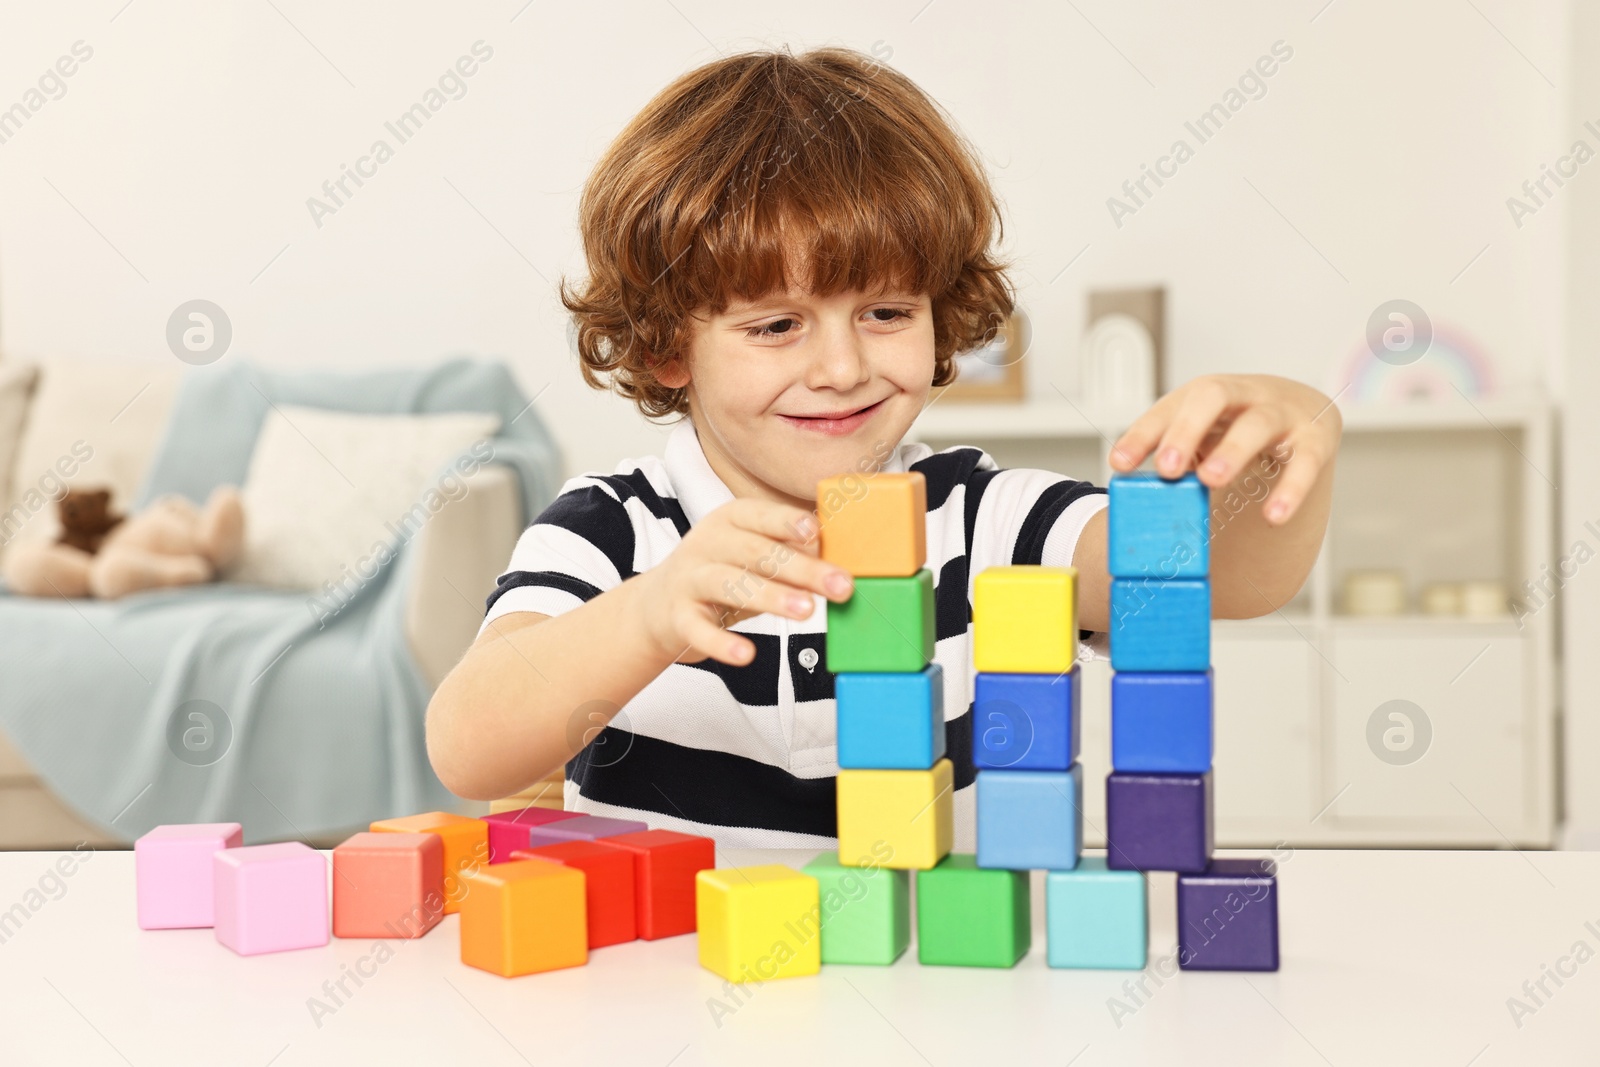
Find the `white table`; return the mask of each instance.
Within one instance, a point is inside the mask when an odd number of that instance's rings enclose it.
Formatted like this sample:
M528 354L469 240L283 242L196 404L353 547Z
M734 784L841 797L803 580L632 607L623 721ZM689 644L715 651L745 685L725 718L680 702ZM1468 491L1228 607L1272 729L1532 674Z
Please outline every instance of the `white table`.
M827 966L819 977L768 982L736 1005L719 979L697 966L694 936L599 949L583 968L507 980L461 965L454 915L420 941L394 943L381 963L378 942L335 940L324 948L242 959L216 943L211 930L144 932L135 925L132 853L103 851L80 863L56 897L30 895L62 853L0 853L0 910L40 903L0 944L0 1064L175 1065L434 1064L690 1065L698 1063L1049 1064L1406 1065L1600 1064L1600 958L1561 964L1571 975L1516 1025L1506 1003L1581 942L1600 953L1600 853L1297 851L1280 866L1282 971L1272 974L1180 972L1157 985L1154 966L1145 972L1150 995L1132 1014L1114 1020L1110 998L1136 1008L1124 987L1139 973L1053 971L1044 966L1041 879L1035 874L1035 948L1013 971L921 967L912 948L893 968ZM1175 951L1173 875L1152 876L1152 962ZM811 854L728 851L720 863L804 862ZM352 971L368 974L339 1005L322 988ZM314 996L335 1010L316 1020L308 1003ZM715 1019L712 1003L736 1009Z

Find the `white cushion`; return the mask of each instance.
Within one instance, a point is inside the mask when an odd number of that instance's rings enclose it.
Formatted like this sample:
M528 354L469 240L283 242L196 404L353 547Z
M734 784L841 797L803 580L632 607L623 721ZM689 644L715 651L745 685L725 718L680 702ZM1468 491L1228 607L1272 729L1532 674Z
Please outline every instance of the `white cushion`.
M281 405L270 411L255 446L243 492L247 541L241 560L228 577L234 581L327 593L328 582L347 600L403 542L409 541L444 503L465 493L464 480L445 468L471 447L486 459L486 445L477 445L499 431L499 417L491 414L385 415L356 414Z

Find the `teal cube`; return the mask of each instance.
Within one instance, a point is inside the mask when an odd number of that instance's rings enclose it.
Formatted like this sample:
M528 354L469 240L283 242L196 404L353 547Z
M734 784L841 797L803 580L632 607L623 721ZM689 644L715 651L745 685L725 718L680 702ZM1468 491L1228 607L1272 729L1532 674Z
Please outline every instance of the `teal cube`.
M1147 961L1147 895L1144 875L1137 871L1108 870L1104 857L1082 857L1074 870L1046 872L1047 963L1054 968L1101 969L1143 969Z
M927 769L946 755L946 731L943 702L943 672L940 664L932 663L919 672L847 673L835 676L837 762L841 769Z
M1031 942L1031 899L1028 870L979 869L973 855L950 853L935 868L917 871L917 924L919 961L925 965L940 965L1011 968L1028 952Z
M1116 578L1150 577L1160 579L1205 577L1208 573L1210 504L1209 490L1192 472L1170 481L1149 471L1113 476L1108 485L1109 504L1107 564L1110 575Z
M827 631L825 641L826 669L835 674L858 672L921 672L933 658L935 645L934 585L931 572L926 567L911 577L859 577L854 580L854 594L844 604L827 603Z
M840 865L835 852L820 853L803 871L819 881L821 961L826 964L888 965L895 962L910 944L910 871L873 867L849 867Z
M1170 671L1203 672L1210 667L1211 600L1209 579L1131 579L1115 578L1111 581L1110 600L1111 626L1109 635L1111 665L1114 671Z

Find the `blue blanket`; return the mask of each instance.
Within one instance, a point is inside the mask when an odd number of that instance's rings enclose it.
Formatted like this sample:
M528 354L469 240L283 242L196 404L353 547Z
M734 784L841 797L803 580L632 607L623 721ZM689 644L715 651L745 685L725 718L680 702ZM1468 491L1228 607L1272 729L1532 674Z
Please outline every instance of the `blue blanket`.
M0 595L0 727L59 796L88 819L128 839L168 822L239 821L249 841L325 835L384 817L457 805L430 770L424 743L423 716L429 693L409 653L403 630L404 597L416 553L405 547L322 629L307 607L307 594L224 584L140 595L113 602L40 600ZM272 402L371 413L493 412L503 417L494 457L520 478L525 522L555 495L561 474L557 448L504 365L459 358L430 368L352 374L274 371L234 361L189 372L138 504L170 491L202 501L217 484L243 484L256 437Z

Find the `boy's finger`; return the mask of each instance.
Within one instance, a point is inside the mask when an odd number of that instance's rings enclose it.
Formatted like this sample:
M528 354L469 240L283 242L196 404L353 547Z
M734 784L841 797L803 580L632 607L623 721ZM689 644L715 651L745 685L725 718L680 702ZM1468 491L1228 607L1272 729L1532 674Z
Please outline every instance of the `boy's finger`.
M711 621L705 612L694 606L686 606L679 609L676 619L676 628L685 645L685 652L678 657L678 662L696 662L707 657L732 666L741 666L748 663L754 658L755 650L753 643L747 638L724 630Z
M1282 467L1276 486L1263 503L1263 516L1270 525L1280 525L1289 520L1313 488L1326 461L1323 456L1306 447L1292 447L1290 451L1290 458ZM1299 444L1291 440L1290 445Z
M717 558L730 560L749 577L738 585L746 587L753 581L771 582L780 579L785 582L833 599L847 598L851 589L848 572L834 564L821 561L817 554L791 542L778 542L756 533L739 529L724 534L724 539L718 546Z
M1111 446L1110 464L1113 469L1120 472L1128 472L1137 468L1156 446L1167 426L1173 410L1180 401L1178 393L1169 393L1137 418Z
M797 507L772 501L749 498L741 498L725 506L729 521L738 528L760 534L774 540L801 544L815 540L818 532L817 518L813 513Z
M1217 488L1228 484L1258 455L1288 430L1287 413L1270 406L1256 406L1245 410L1232 424L1196 470L1200 480L1209 487Z
M798 620L808 619L816 606L811 592L729 565L715 564L706 567L695 577L695 595L699 600L724 606L734 612L754 614L771 613Z
M1227 388L1217 380L1195 383L1173 417L1156 448L1156 470L1162 477L1176 478L1188 470L1203 439L1227 408L1230 399Z

